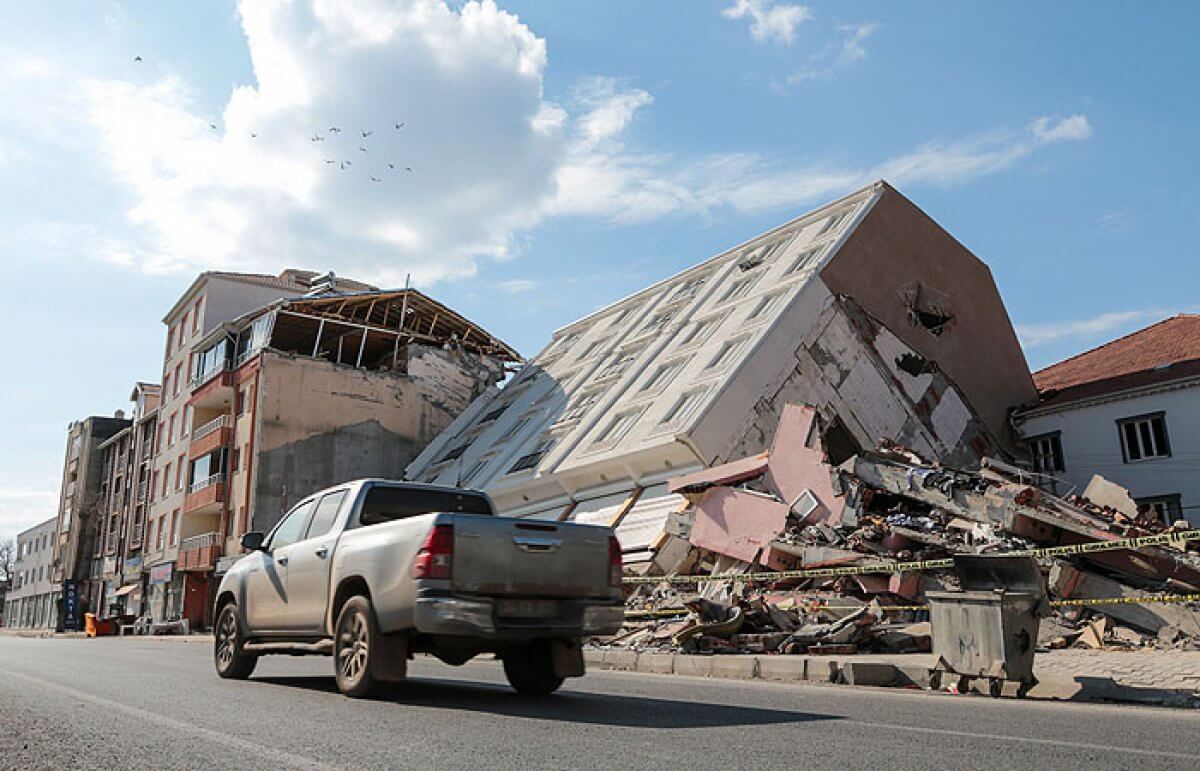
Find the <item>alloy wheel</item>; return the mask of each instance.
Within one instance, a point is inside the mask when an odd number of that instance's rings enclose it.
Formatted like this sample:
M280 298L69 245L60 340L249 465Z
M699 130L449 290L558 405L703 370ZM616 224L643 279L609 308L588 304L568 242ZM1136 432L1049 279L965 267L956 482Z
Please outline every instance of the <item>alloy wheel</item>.
M235 614L227 611L223 615L217 634L217 661L223 667L227 667L233 659L235 651L237 631Z
M346 618L339 632L338 661L339 672L344 680L351 681L357 680L366 668L369 650L367 622L362 613L356 612Z

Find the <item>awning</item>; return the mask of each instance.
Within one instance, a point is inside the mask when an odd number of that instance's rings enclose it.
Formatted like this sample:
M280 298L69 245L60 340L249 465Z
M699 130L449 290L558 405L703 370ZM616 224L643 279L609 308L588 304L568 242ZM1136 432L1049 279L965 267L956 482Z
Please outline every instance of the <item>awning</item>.
M141 587L137 584L130 584L121 587L113 593L113 597L119 597L127 595Z

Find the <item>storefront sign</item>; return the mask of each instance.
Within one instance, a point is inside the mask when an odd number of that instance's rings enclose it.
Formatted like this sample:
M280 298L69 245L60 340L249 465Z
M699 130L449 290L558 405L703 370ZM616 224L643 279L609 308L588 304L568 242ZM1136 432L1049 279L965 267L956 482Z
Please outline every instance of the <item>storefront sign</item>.
M154 566L150 568L149 581L150 585L156 585L168 583L171 581L173 574L173 563L165 563Z
M142 564L142 560L141 555L124 560L124 573L127 575L131 575L140 571Z
M76 631L80 628L78 586L75 580L67 579L62 582L62 609L63 627L65 631Z

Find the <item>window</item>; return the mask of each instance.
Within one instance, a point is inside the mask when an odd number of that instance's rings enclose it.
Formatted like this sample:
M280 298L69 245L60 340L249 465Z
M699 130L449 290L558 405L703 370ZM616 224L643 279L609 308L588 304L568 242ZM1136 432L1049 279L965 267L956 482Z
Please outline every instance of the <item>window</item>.
M709 277L708 273L703 275L695 276L684 281L678 288L672 300L691 299L707 281Z
M588 358L598 351L598 349L602 347L606 340L600 340L594 341L588 345L580 355L578 359L584 359Z
M417 490L409 488L374 485L368 491L363 503L360 515L360 523L367 526L435 512L478 514L487 516L493 514L487 498L478 494L459 491Z
M682 370L686 363L683 359L666 363L658 367L643 387L641 391L655 391L660 390L669 385Z
M172 325L168 330L168 335L166 347L166 352L168 356L169 356L173 348L173 345L175 329Z
M179 540L179 522L180 510L176 508L171 515L171 521L169 535L169 541L172 546L177 545Z
M529 469L536 467L538 463L554 444L554 440L548 438L539 441L531 451L517 459L513 466L509 469L508 473L513 473Z
M230 471L235 472L239 470L240 452L240 448L232 448L230 463Z
M611 446L621 441L630 431L641 415L641 410L618 414L597 437L593 444Z
M169 463L163 468L162 475L162 482L160 498L164 498L168 495L170 474L171 470L171 464Z
M485 424L494 421L507 409L507 404L496 408L487 413L480 419L479 424Z
M459 482L459 486L467 486L491 461L494 457L489 455L476 461L462 476Z
M163 548L164 544L165 520L165 515L158 517L157 524L156 548L160 550Z
M313 499L301 503L287 514L276 528L271 537L269 546L272 550L287 546L300 540L307 529L317 501Z
M594 404L600 399L601 391L594 390L582 394L571 402L557 422L565 422L577 420L583 416L588 410Z
M785 272L788 275L796 273L816 263L818 257L822 250L822 247L815 247L801 251L794 259Z
M711 317L703 320L698 321L682 342L682 345L688 346L702 344L710 338L720 325L724 317Z
M201 316L201 310L203 301L203 297L196 302L194 309L192 321L193 321L192 332L195 333L199 331Z
M164 374L163 380L163 384L162 393L165 395L170 392L171 374L168 372Z
M182 438L188 435L191 429L193 414L193 409L190 405L186 405L183 409L183 416L180 431L180 437Z
M1034 471L1047 474L1064 471L1065 469L1061 444L1060 432L1031 437L1027 442L1032 458Z
M497 441L497 443L509 441L517 436L530 422L531 418L526 416L515 422Z
M619 355L618 357L608 364L597 374L596 379L601 380L617 376L623 373L628 367L640 354L642 349L638 348Z
M778 307L784 295L784 292L778 292L763 297L748 316L748 320L758 320L768 315Z
M1143 508L1151 512L1164 522L1170 524L1182 518L1181 496L1177 494L1139 498L1135 500L1141 510Z
M828 217L817 235L823 235L836 229L848 219L854 211L854 207L849 207L838 212L833 213Z
M329 532L347 494L347 490L339 490L325 495L320 499L305 537L312 538L323 536Z
M469 446L469 442L457 446L445 453L438 462L443 463L449 461L456 460L461 457Z
M695 390L681 396L664 416L661 422L665 424L680 425L693 415L704 399L706 391L702 390Z
M175 366L173 378L174 376L172 396L177 396L180 389L180 382L182 378L182 363L180 363Z
M185 476L186 458L186 454L180 454L177 459L176 474L176 484L175 489L178 490L182 489L184 482Z
M745 337L740 339L730 340L723 343L718 353L708 365L709 369L717 369L729 366L734 360L745 342Z
M757 276L752 275L739 279L732 284L722 297L720 302L727 302L741 298L748 294L755 283Z
M169 447L173 445L175 440L176 416L174 413L169 418L169 426L167 436L167 446Z
M183 314L179 328L180 339L182 340L187 332L189 327L188 323L190 314L190 310Z
M1171 456L1165 421L1165 414L1161 412L1119 420L1117 423L1121 440L1124 459L1126 463L1169 457Z

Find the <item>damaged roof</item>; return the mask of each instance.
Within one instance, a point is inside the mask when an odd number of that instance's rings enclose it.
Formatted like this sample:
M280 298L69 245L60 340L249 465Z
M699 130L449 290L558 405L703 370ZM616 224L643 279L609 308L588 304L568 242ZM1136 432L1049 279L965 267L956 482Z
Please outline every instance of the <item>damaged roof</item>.
M1038 371L1034 375L1034 381L1043 398L1042 405L1069 401L1200 374L1200 314L1179 314Z

